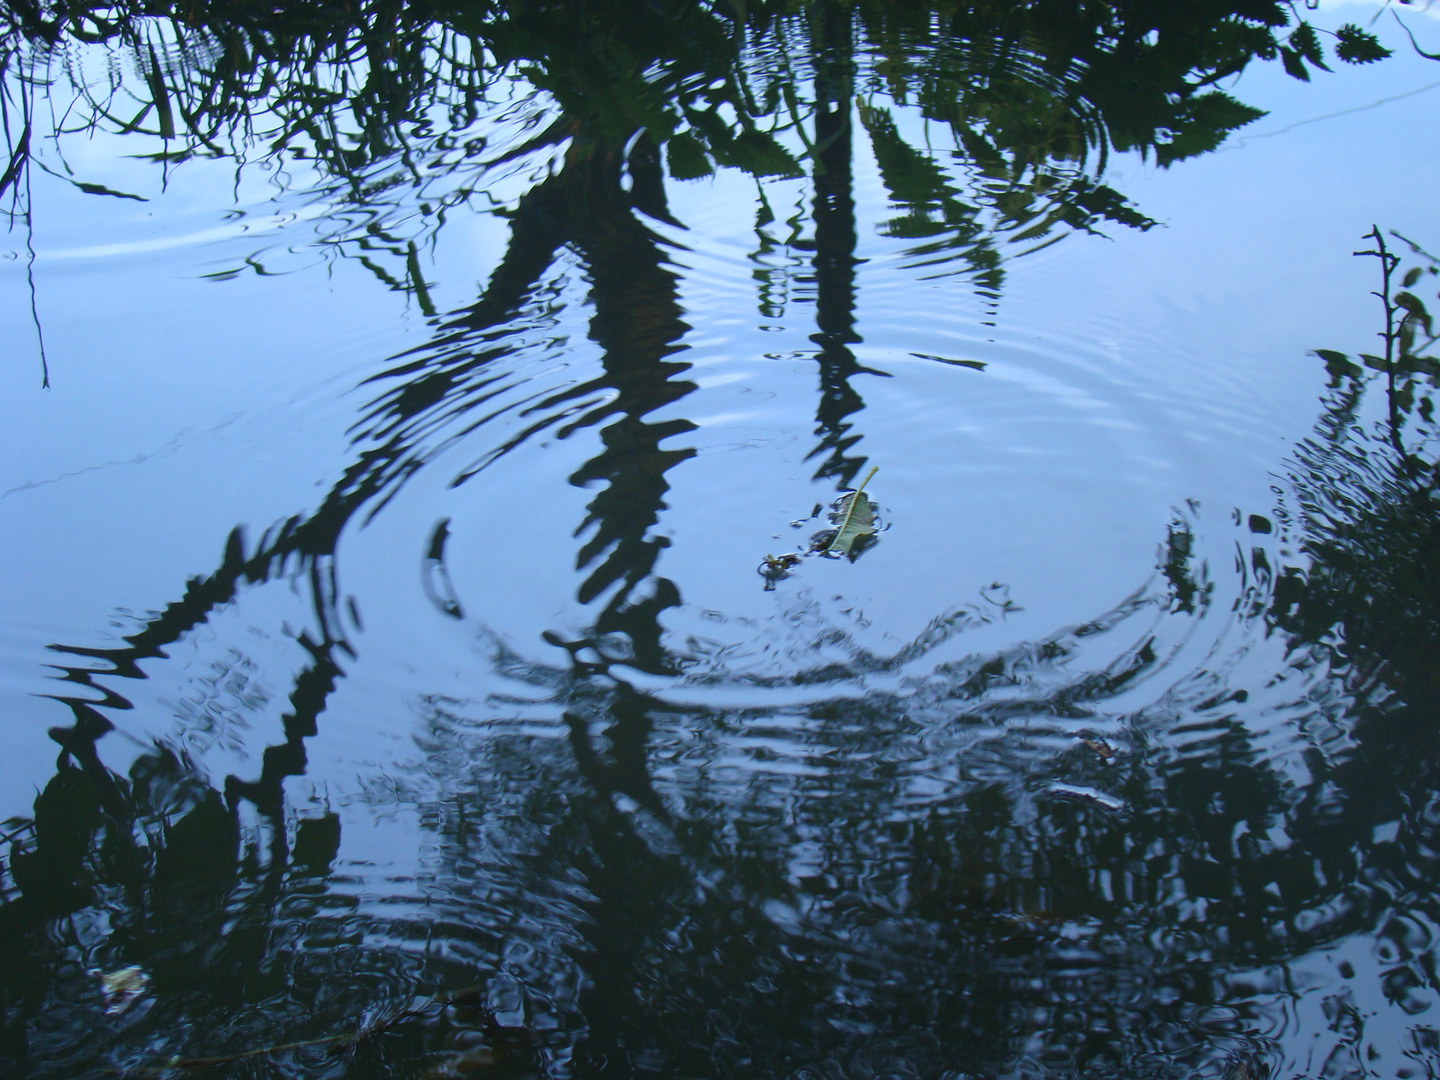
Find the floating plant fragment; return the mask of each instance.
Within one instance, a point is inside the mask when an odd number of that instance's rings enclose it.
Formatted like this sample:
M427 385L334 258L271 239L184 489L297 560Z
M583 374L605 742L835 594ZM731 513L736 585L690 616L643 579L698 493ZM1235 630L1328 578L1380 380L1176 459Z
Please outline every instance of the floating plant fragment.
M855 491L846 494L834 505L829 518L837 528L819 553L829 557L847 557L853 561L874 539L877 528L876 504L863 492L865 487L878 470L878 466L871 468L865 479Z
M1117 750L1104 739L1095 736L1082 738L1082 744L1096 754L1104 764L1111 764L1118 756Z
M845 493L832 504L828 517L833 527L816 532L812 537L808 549L803 552L789 552L778 556L767 554L756 571L766 579L765 591L773 591L776 582L787 578L804 556L817 554L831 558L846 557L853 561L876 540L876 534L881 526L877 504L864 493L864 488L878 471L878 466L872 468L856 490ZM817 503L810 518L818 517L823 507ZM793 528L803 526L804 520L790 522Z
M789 572L798 565L802 557L800 554L791 552L776 557L767 553L757 571L766 578L766 591L772 591L776 582L789 576Z
M149 976L139 966L129 966L112 972L104 973L97 971L91 973L99 977L107 1015L119 1015L127 1011L144 992L148 985Z

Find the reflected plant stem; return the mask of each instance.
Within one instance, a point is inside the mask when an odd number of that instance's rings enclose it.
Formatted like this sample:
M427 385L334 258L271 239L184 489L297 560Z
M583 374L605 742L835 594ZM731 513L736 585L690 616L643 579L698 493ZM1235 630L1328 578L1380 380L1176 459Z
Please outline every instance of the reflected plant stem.
M42 325L38 312L37 291L34 272L37 255L34 242L32 173L30 167L30 144L33 127L28 80L21 80L21 101L23 124L21 135L14 146L9 164L0 179L0 197L12 186L18 199L19 181L23 172L25 193L24 220L26 232L27 262L26 269L31 311L42 367L42 389L50 389L49 366ZM8 134L8 114L5 118Z
M27 274L32 319L35 329L40 358L42 363L42 389L47 389L51 387L47 355L42 324L38 313L37 294L34 273L36 254L33 242L33 226L29 203L29 177L27 168L26 186L27 190L27 205L25 214L27 233L27 249L28 253Z
M591 737L589 724L580 715L567 711L562 715L569 732L569 741L581 772L599 795L613 806L613 795L626 795L662 822L670 823L672 818L663 801L655 790L648 770L647 745L654 726L649 713L659 704L648 696L637 692L627 684L619 683L609 709L612 724L605 732L609 746L608 761L596 753Z
M245 781L234 775L226 776L224 796L233 814L241 798L249 800L261 815L269 819L271 830L271 870L281 868L288 862L289 852L284 821L284 782L288 777L304 775L307 762L304 740L318 734L318 719L343 672L332 658L336 642L313 643L303 632L297 640L312 657L312 664L298 675L290 700L292 709L282 717L283 743L267 747L263 752L261 775L256 781Z
M851 13L826 4L820 8L811 27L815 70L814 200L816 307L817 332L811 338L819 347L821 401L816 415L819 444L808 457L827 454L814 478L834 478L847 487L868 458L846 454L862 437L853 434L847 418L864 408L864 401L849 383L850 377L865 370L858 364L849 346L861 340L855 330L855 276L857 236L852 169L853 141L851 116L854 75Z
M695 454L694 448L662 448L663 441L693 431L695 424L679 417L650 422L649 413L673 405L696 388L692 381L677 379L690 365L673 360L689 327L681 318L677 279L656 236L636 215L637 209L652 218L668 221L659 156L653 143L641 136L627 154L604 142L580 142L572 149L563 169L526 195L513 221L511 243L484 296L461 324L468 329L485 326L515 308L565 244L573 247L589 269L593 308L589 338L602 348L603 374L566 392L570 399L608 388L614 396L561 430L561 438L577 429L599 426L603 450L574 472L569 481L580 488L603 482L575 534L591 533L577 554L576 568L590 571L577 592L583 605L614 589L592 627L596 638L619 632L630 639L634 661L647 671L669 670L658 620L661 612L680 603L678 588L653 572L668 539L651 533L666 505L667 471ZM635 591L649 581L649 595L636 600ZM631 191L621 185L628 173Z
M1385 312L1385 330L1380 334L1385 344L1384 362L1387 381L1387 393L1390 439L1395 448L1403 457L1405 450L1400 432L1402 422L1397 397L1395 374L1396 363L1395 346L1399 332L1395 322L1396 306L1392 297L1391 281L1393 273L1401 258L1388 250L1384 238L1377 225L1372 225L1372 232L1366 236L1375 240L1376 250L1354 252L1358 256L1370 256L1380 258L1382 267L1382 290L1371 293L1382 301Z
M586 885L592 896L584 932L587 948L583 963L588 980L580 993L580 1010L587 1020L587 1031L577 1050L581 1076L611 1075L606 1063L625 1059L628 1028L644 1001L644 955L659 926L663 925L667 890L690 877L676 864L656 854L638 834L630 818L616 808L613 795L634 790L624 782L632 764L645 776L644 745L651 724L643 713L619 719L609 733L615 763L603 764L596 759L585 723L571 713L565 716L579 767L599 795L599 813L581 811L587 836ZM641 758L627 762L637 751ZM689 1075L704 1075L698 1068ZM648 774L643 785L649 790Z

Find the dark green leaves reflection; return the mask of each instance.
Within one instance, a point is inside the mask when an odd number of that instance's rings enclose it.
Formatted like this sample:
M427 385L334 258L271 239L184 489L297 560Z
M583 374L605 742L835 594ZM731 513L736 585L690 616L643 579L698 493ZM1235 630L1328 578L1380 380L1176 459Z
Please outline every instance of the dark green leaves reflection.
M1375 62L1391 55L1390 51L1381 45L1374 35L1353 24L1344 24L1336 33L1337 39L1336 54L1342 60L1350 63L1363 64Z
M1396 273L1404 260L1389 247L1386 237L1376 226L1366 237L1374 246L1354 254L1377 259L1380 271L1380 288L1372 294L1380 300L1384 314L1384 327L1377 335L1383 343L1383 354L1359 353L1359 364L1344 353L1329 349L1315 349L1332 377L1332 387L1339 387L1341 379L1360 380L1366 367L1385 376L1390 440L1399 454L1407 453L1402 431L1413 412L1422 426L1418 433L1422 442L1412 463L1418 468L1430 467L1423 448L1433 436L1434 403L1429 391L1440 386L1440 357L1427 354L1440 340L1426 302L1417 293L1427 280L1431 285L1440 274L1440 260L1406 238L1394 234L1419 260L1397 280Z
M1214 87L1255 59L1279 59L1297 76L1326 64L1320 34L1305 21L1289 28L1284 6L1265 2L1120 4L1090 0L959 5L946 0L731 4L727 0L637 5L623 1L526 3L480 0L458 4L302 3L262 9L223 0L204 5L155 3L142 15L103 3L0 4L0 61L8 101L75 94L58 137L83 139L96 125L149 141L138 149L171 167L194 156L309 163L314 172L296 169L334 211L319 237L335 256L363 258L388 285L413 293L422 311L432 311L414 255L461 205L489 209L483 194L503 171L567 145L618 152L643 134L678 181L736 168L763 180L813 174L831 146L824 131L827 98L804 92L833 56L845 55L860 120L898 212L883 228L917 261L968 274L989 295L1000 288L1001 241L1032 247L1069 230L1150 226L1149 218L1100 180L1110 150L1139 151L1163 165L1206 152L1259 113ZM29 110L6 112L9 164L0 188L13 187L28 154ZM1336 56L1365 63L1385 52L1368 32L1349 25L1338 32ZM127 59L88 75L83 52L61 63L66 47L105 45ZM502 113L525 121L502 136L488 121Z
M64 79L59 45L108 41L141 75L82 98L65 139L93 121L139 139L169 169L202 154L314 162L312 194L333 218L324 240L415 300L431 336L367 380L346 458L315 507L246 540L238 527L215 568L175 587L175 600L105 647L57 646L58 762L26 820L7 824L0 926L1 1048L19 1068L82 1071L127 1046L118 1068L289 1042L269 1068L294 1075L443 1075L464 1054L492 1075L795 1075L821 1062L831 1075L1011 1069L1023 1051L1071 1075L1212 1074L1252 1033L1197 1040L1194 1013L1224 998L1226 981L1371 930L1400 901L1434 908L1433 802L1437 544L1429 436L1434 259L1404 269L1378 231L1385 355L1322 354L1337 377L1321 429L1297 454L1298 513L1249 518L1246 612L1284 636L1298 664L1322 655L1356 704L1358 753L1316 761L1313 786L1297 781L1255 745L1244 690L1213 671L1174 691L1154 716L1107 715L1115 696L1164 671L1166 627L1204 618L1213 589L1190 521L1171 522L1152 586L1084 626L981 656L960 656L900 690L890 661L868 655L782 684L744 683L731 706L673 703L624 681L672 686L690 660L664 623L684 598L666 563L665 503L692 455L691 380L669 195L675 183L729 168L797 189L791 270L815 386L808 466L826 487L865 486L863 326L855 162L871 153L889 198L883 242L928 273L962 273L997 301L1006 251L1027 251L1072 231L1151 224L1101 177L1111 150L1140 151L1165 165L1211 149L1257 113L1213 87L1257 57L1307 75L1329 61L1318 34L1269 3L503 3L353 4L151 6L143 17L97 5L4 6L7 92ZM565 481L587 493L564 542L565 564L586 623L481 658L534 692L534 701L415 701L432 790L399 793L379 810L416 820L418 868L385 880L341 856L339 813L288 803L320 730L345 732L332 700L367 643L340 580L341 544L451 447L475 449L436 485L480 500L487 469L543 438L585 440ZM266 586L297 589L311 606L308 629L278 633L297 658L276 706L278 735L232 775L207 779L163 742L107 766L114 714L182 641ZM427 276L426 237L468 210L503 213L510 233L483 290L447 304ZM136 1003L137 1038L58 1030L87 1014L77 958L150 973L155 1011ZM484 606L458 596L446 562L468 537L448 517L416 525L428 601L479 637ZM840 497L823 551L852 558L876 535L875 503L858 491ZM1356 435L1367 364L1386 377L1388 436ZM555 321L583 302L586 328L563 343L573 374L555 376ZM5 182L18 192L32 129L11 117ZM974 613L940 616L901 656L915 659ZM1341 31L1336 56L1356 63L1376 56L1364 32ZM1272 558L1282 540L1305 546L1304 569ZM519 194L497 210L485 195L503 175ZM502 722L533 708L548 737ZM483 1002L451 1008L478 981ZM796 567L771 555L767 579Z
M1373 228L1358 256L1377 261L1381 352L1352 354L1316 349L1331 376L1322 422L1297 451L1293 519L1310 565L1283 568L1275 583L1275 601L1268 618L1344 674L1348 689L1386 740L1421 739L1420 726L1434 730L1431 704L1440 688L1434 658L1440 648L1440 501L1435 497L1440 476L1440 433L1435 426L1433 394L1440 381L1440 360L1432 355L1437 339L1427 301L1440 279L1440 260L1415 242ZM1383 418L1372 426L1365 395L1377 383L1383 391Z

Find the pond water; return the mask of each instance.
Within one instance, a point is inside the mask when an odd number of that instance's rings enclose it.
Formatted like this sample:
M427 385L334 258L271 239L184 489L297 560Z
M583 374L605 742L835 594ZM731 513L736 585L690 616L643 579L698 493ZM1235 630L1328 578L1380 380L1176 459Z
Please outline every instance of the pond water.
M1426 366L1408 397L1357 355L1385 349L1382 293L1433 302L1440 216L1431 185L1440 72L1377 5L1299 10L1323 32L1333 73L1256 59L1236 75L1185 36L1227 14L1203 4L1095 43L1047 8L927 6L555 5L395 14L386 5L144 19L37 24L9 7L4 69L11 229L0 244L3 608L0 618L0 1071L16 1076L595 1077L1420 1077L1440 1073L1440 713L1440 530ZM1342 65L1326 32L1376 18L1388 59ZM1203 74L1230 95L1215 117L1180 114ZM1420 48L1440 52L1440 19L1402 8ZM1387 293L1370 237L1401 257Z

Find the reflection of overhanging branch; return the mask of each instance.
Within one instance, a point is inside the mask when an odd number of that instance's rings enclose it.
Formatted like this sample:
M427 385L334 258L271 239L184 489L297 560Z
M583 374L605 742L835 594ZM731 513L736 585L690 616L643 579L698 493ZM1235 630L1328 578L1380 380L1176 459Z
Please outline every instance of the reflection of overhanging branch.
M141 78L127 81L113 63L91 79L84 50L67 54L64 69L37 72L39 81L71 79L78 102L56 131L87 134L99 125L161 143L151 156L168 166L194 155L315 163L318 195L336 206L335 230L319 242L335 256L372 243L390 265L366 256L381 278L425 302L425 285L411 254L433 241L448 209L494 186L496 163L512 162L515 147L549 145L556 115L617 147L642 133L664 152L671 175L685 179L730 166L761 176L799 176L798 152L819 172L830 135L812 142L806 129L812 107L798 98L807 28L833 18L838 6L822 1L797 12L765 3L735 6L724 0L663 8L619 2L544 5L496 3L482 13L362 0L341 13L328 4L289 4L265 12L219 0L200 9L158 7L142 18L100 4L12 6L0 18L0 48L71 39L125 49ZM1062 30L1038 3L953 10L948 4L907 7L865 2L849 24L851 44L862 43L868 96L880 91L952 132L966 197L907 199L889 174L885 182L907 213L886 226L922 264L964 264L988 294L999 288L999 265L990 232L1038 245L1067 230L1109 223L1145 227L1150 222L1096 180L1110 146L1153 151L1162 163L1206 151L1255 114L1208 87L1256 55L1274 55L1280 26L1248 12L1208 9L1190 34L1156 33L1152 11L1085 3ZM512 137L474 126L505 113L514 127L516 91L532 97L535 111ZM909 159L943 160L928 146ZM53 69L57 50L35 52Z
M451 324L457 334L475 334L507 317L546 271L562 245L572 246L588 267L594 311L589 337L602 347L602 373L544 401L548 417L572 402L586 402L584 409L559 432L563 437L583 428L600 426L604 450L576 471L570 481L580 487L604 481L576 535L594 529L576 556L578 568L594 567L578 591L581 604L610 593L593 629L597 639L615 632L627 637L638 663L659 668L664 664L657 616L679 600L672 584L652 576L665 539L649 536L665 504L666 472L695 453L693 449L662 449L661 442L694 429L694 424L680 419L652 422L645 417L692 392L695 384L674 378L689 366L669 360L689 326L680 319L676 274L669 268L658 238L636 217L636 209L658 220L668 220L657 149L641 137L624 157L602 142L573 145L562 170L526 195L512 219L512 240L482 299L467 315ZM460 484L497 459L492 453L455 480ZM653 595L633 602L632 594L649 579Z
M8 75L13 56L0 49L0 125L3 129L9 151L9 160L4 173L0 175L0 201L8 191L12 194L8 215L12 224L17 216L23 217L27 250L26 273L31 313L42 370L42 388L50 388L50 376L42 322L40 318L35 274L36 252L34 240L33 193L31 182L31 166L34 162L31 152L31 143L34 127L31 87L22 80L18 88L21 130L18 139L12 135L11 88Z
M688 365L665 361L687 327L679 318L675 276L666 266L656 239L633 215L633 195L621 188L622 165L635 175L657 167L652 148L641 145L623 162L615 153L574 154L567 168L540 186L522 205L511 254L536 254L527 220L559 223L548 257L552 260L561 242L572 243L591 266L595 312L592 335L604 348L605 374L548 400L550 415L564 415L568 403L606 388L611 397L570 422L566 433L610 421L601 434L606 449L576 474L575 483L607 479L583 527L595 526L595 535L580 551L582 567L606 555L580 589L583 603L616 586L597 619L595 635L628 634L642 663L662 665L657 616L675 600L673 586L659 580L651 598L636 602L630 596L651 574L663 543L647 536L663 505L664 473L694 451L660 449L662 440L691 429L685 421L647 422L643 416L684 396L694 385L671 379ZM312 662L296 679L291 710L284 718L285 742L265 750L258 780L228 779L226 797L248 799L272 819L281 813L283 780L305 771L304 740L316 733L318 716L341 673L338 655L354 655L344 633L335 553L341 533L358 514L373 515L428 458L419 440L485 400L491 390L484 378L457 402L429 392L427 383L451 384L471 366L492 362L506 351L487 347L472 355L463 343L491 336L491 324L504 319L546 270L547 261L531 262L527 282L502 267L477 306L451 321L433 347L435 359L415 361L384 377L401 385L377 397L356 432L358 457L311 516L291 519L262 537L253 554L247 554L239 530L232 534L221 566L207 578L191 580L184 595L117 647L54 646L59 652L106 664L61 667L61 679L84 688L87 694L53 694L76 714L76 726L51 733L96 779L105 777L93 746L112 726L95 708L130 708L109 678L145 678L141 662L154 658L239 596L244 587L298 571L307 582L320 636L297 638ZM653 185L635 184L636 190L660 191ZM648 208L662 215L663 201Z
M27 116L22 132L11 153L9 162L3 174L0 174L0 199L15 184L15 191L11 198L18 198L19 188L17 182L22 170L29 162L29 145L32 132L32 123ZM8 121L5 126L8 134Z
M1327 349L1315 350L1335 379L1346 378L1358 380L1366 367L1384 374L1386 382L1389 441L1403 460L1408 453L1401 431L1413 410L1424 424L1433 421L1433 400L1426 390L1440 384L1440 358L1422 354L1440 341L1440 336L1425 302L1411 290L1427 275L1440 275L1440 262L1417 245L1394 234L1429 263L1408 269L1398 290L1394 284L1394 275L1402 260L1390 250L1377 225L1366 237L1375 247L1353 254L1378 259L1381 265L1381 288L1371 294L1381 301L1385 325L1378 333L1384 344L1384 355L1358 353L1363 365L1351 361L1345 353Z

